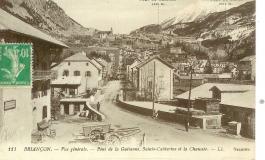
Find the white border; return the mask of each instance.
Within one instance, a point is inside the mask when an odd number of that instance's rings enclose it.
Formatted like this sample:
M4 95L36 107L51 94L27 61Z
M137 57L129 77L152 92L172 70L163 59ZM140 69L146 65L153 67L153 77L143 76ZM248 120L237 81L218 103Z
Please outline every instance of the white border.
M256 118L256 155L257 155L256 159L261 160L263 160L265 156L264 155L264 140L265 132L264 128L265 116L265 104L261 104L259 103L261 99L265 100L265 91L264 93L265 85L264 86L265 78L265 60L265 52L264 54L265 48L264 36L265 22L265 11L264 7L265 5L265 1L263 0L257 0L256 3L256 16L257 14L256 21L256 50L256 69L257 73L256 88Z

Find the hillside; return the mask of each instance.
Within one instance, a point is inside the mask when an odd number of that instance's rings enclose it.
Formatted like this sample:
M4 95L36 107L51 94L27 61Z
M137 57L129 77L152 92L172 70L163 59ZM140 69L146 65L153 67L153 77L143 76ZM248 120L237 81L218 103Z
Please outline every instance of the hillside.
M243 4L239 6L231 8L227 10L219 12L213 12L208 14L193 21L176 23L176 19L169 19L161 23L160 27L157 24L155 29L153 26L155 25L150 25L142 27L130 33L135 36L139 35L143 35L147 36L151 34L156 34L165 35L174 39L185 37L190 37L199 43L206 51L210 49L211 53L207 52L210 58L213 57L219 57L222 59L237 60L243 57L248 55L255 54L255 1L251 1ZM223 55L218 55L218 51L222 50L227 53ZM161 28L159 33L156 28ZM193 16L193 12L191 12L191 16Z
M59 37L68 37L74 35L91 35L95 33L95 29L90 28L86 28L81 25L67 15L62 8L59 7L56 3L51 0L1 0L0 5L1 8L17 17L26 22L52 35Z
M200 21L196 21L188 23L185 27L181 28L174 28L174 26L171 26L171 31L172 29L175 34L182 36L195 36L196 38L209 39L219 38L224 37L231 36L232 40L236 40L240 39L245 38L250 35L250 33L254 31L255 29L255 3L256 2L252 1L226 11L212 13Z

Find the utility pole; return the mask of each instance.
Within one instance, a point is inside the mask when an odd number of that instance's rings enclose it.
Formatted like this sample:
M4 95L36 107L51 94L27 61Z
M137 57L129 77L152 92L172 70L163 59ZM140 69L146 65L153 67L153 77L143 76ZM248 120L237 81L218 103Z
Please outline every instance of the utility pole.
M155 105L155 82L156 84L155 79L155 73L156 67L155 69L156 65L155 67L155 62L154 60L154 64L153 68L154 66L153 79L153 93L152 97L153 101L152 108L152 117L154 115Z
M153 101L152 106L152 116L154 116L155 112L154 114L155 110L155 83L156 83L155 79L156 73L155 75L156 69L155 60L153 66L154 67L153 80L153 93L152 97ZM158 3L157 14L157 18L158 22L157 22L159 26L159 13L160 15L159 11L160 7L159 9L159 5ZM157 50L158 52L158 47Z
M190 67L190 78L189 91L188 104L189 102L188 107L188 112L187 121L185 125L187 125L186 128L187 133L189 130L190 119L191 117L190 108L192 107L191 104L191 96L192 82L192 76L193 72L192 65Z

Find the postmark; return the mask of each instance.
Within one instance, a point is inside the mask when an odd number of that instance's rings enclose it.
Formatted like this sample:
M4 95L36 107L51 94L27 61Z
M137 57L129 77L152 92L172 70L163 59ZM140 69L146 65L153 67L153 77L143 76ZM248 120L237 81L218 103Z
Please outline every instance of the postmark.
M31 44L19 43L4 43L0 44L0 86L2 87L11 86L9 87L26 86L31 86L32 72L31 73L32 67L31 59L32 57L32 46Z

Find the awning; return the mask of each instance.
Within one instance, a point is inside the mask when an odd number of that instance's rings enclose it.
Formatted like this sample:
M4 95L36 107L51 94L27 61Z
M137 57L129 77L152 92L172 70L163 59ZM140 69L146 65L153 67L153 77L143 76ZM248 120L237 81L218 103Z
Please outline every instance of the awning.
M51 83L51 85L80 85L81 83L81 76L71 76L67 77L63 76L64 77L58 77L55 81L54 79Z

